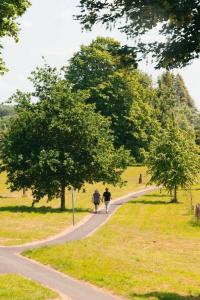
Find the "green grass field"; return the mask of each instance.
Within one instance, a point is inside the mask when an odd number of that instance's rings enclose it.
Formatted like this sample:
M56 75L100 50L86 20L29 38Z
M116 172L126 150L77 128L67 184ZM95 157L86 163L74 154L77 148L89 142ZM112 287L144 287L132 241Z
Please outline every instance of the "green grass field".
M190 197L188 193L182 191L179 192L180 204L170 204L168 196L158 192L143 196L134 200L120 208L118 212L111 218L109 222L96 232L93 236L81 241L73 242L63 245L44 248L27 252L26 255L45 264L50 265L57 269L74 277L91 283L107 289L128 299L141 300L200 300L200 226L195 226L192 221L192 217L190 205ZM200 202L200 187L195 187L192 192L194 202Z
M16 275L0 275L0 300L57 300L61 299L57 294L50 290L30 280L28 280L20 276Z
M67 210L61 213L59 209L60 204L58 198L49 203L45 200L41 201L34 209L30 207L32 202L30 193L27 193L27 197L22 197L22 193L10 193L5 184L6 178L6 174L1 174L0 177L0 245L14 245L43 239L56 234L63 230L72 224L71 201L70 191L66 193L67 201L66 199ZM109 187L112 193L114 198L118 196L123 195L129 192L143 187L147 181L144 167L130 167L124 174L124 178L127 182L127 185L121 188L117 187ZM92 185L85 185L86 192L76 193L76 223L84 217L93 209L91 201L91 196L95 188L98 188L101 193L103 192L105 187L101 184L96 184ZM143 174L144 180L144 185L138 185L138 179L140 172Z

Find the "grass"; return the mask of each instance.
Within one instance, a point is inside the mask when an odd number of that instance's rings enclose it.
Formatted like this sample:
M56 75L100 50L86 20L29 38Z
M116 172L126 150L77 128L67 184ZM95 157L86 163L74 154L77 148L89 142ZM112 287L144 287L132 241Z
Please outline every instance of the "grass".
M41 285L17 275L0 275L0 300L54 300L59 300L60 298L57 294L50 290L41 286Z
M31 208L31 204L32 202L30 193L28 193L26 197L22 197L22 193L10 193L5 183L6 179L6 173L0 175L0 245L16 245L43 239L56 234L68 227L72 224L71 197L69 190L66 194L67 199L66 204L68 209L64 212L61 213L59 209L60 204L58 198L49 203L45 200L41 201L35 208ZM114 198L125 194L129 192L143 187L145 185L138 185L138 178L140 173L142 173L144 178L144 184L146 183L147 179L145 175L146 169L143 167L131 167L124 173L123 178L127 181L127 185L121 188L109 186ZM76 222L80 221L83 218L93 209L91 201L91 195L97 187L102 194L105 187L103 184L96 184L92 185L86 185L85 192L76 193Z
M26 252L27 256L46 264L50 265L57 269L74 277L91 283L109 290L128 299L137 300L200 300L200 228L191 223L192 217L190 207L190 197L185 191L179 192L180 204L170 204L168 195L160 194L156 192L141 197L134 200L120 208L116 214L111 218L109 222L96 232L93 236L81 241L68 243L64 245L43 248L36 250ZM200 189L196 187L192 190L194 203L199 201L200 197Z

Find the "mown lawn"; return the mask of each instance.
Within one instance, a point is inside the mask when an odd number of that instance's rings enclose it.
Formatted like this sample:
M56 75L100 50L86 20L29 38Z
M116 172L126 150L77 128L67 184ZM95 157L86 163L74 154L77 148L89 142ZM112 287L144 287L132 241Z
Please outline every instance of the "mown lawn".
M0 300L57 300L61 299L57 294L50 290L30 280L28 280L20 276L16 275L0 275Z
M27 192L26 197L22 197L22 193L10 193L5 184L6 178L6 174L1 174L0 177L0 245L14 245L43 239L58 233L72 224L71 201L71 196L70 192L66 192L67 199L66 203L68 209L64 212L61 213L59 207L60 204L58 198L49 203L45 200L42 201L33 208L30 207L32 202L30 192ZM124 174L124 178L127 182L127 185L121 188L117 187L110 187L114 199L116 197L138 189L143 187L147 181L146 170L144 167L130 167ZM76 223L84 217L93 209L91 201L91 196L95 188L98 188L101 193L103 192L105 187L101 184L97 184L93 185L87 185L85 188L85 192L76 193ZM138 177L141 172L143 175L144 181L144 185L138 185Z
M190 209L190 195L182 190L179 194L180 204L170 204L168 195L162 194L156 192L143 196L132 201L119 209L109 222L96 232L93 236L81 241L73 242L63 245L44 248L27 252L26 255L45 264L48 264L61 271L79 279L84 280L109 290L128 299L141 300L200 300L200 226L195 226L192 221L192 217ZM200 187L195 187L192 192L194 202L200 202Z

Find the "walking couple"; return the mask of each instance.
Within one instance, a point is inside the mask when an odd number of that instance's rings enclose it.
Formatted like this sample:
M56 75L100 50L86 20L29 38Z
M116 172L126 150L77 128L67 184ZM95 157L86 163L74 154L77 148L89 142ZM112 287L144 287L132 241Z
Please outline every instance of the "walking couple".
M110 193L108 188L106 188L105 191L102 196L102 199L101 198L101 196L99 192L97 191L99 190L95 190L95 192L94 192L92 197L92 201L95 207L95 213L98 213L98 208L101 201L102 200L102 203L104 200L106 211L107 214L108 212L109 206L111 198L111 193Z

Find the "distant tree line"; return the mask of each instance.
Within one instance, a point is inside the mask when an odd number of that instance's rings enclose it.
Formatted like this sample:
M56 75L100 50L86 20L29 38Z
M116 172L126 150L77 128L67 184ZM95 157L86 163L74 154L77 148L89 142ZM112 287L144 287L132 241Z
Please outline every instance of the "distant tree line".
M10 105L0 104L0 132L1 132L7 128L9 126L11 118L14 116L15 112L15 107L12 105Z

